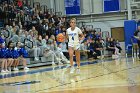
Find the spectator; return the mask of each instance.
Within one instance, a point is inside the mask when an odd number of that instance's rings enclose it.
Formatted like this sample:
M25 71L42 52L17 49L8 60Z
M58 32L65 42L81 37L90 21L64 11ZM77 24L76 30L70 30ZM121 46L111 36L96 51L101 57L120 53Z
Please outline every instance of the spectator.
M88 59L92 58L97 59L97 55L95 51L95 41L96 40L92 39L90 44L88 44L88 52L87 50L88 54L87 52L88 56Z
M30 32L30 33L27 37L28 40L26 40L25 44L27 44L25 48L26 48L30 55L28 56L33 57L34 57L35 61L38 61L39 60L38 56L39 57L41 53L40 54L41 51L39 47L37 47L37 42L36 44L37 37L34 37L33 32ZM33 42L33 47L32 45Z
M17 71L18 71L18 66L21 61L24 67L24 70L29 70L28 66L27 68L27 63L26 59L25 59L28 55L27 51L22 47L21 42L17 42L16 45L15 50L17 50L19 55L18 60L16 60L17 62L15 65L14 70Z
M140 26L138 26L138 30L134 33L134 36L137 40L138 45L139 49L139 55L138 56L140 60L140 38L139 40L140 36Z
M68 59L64 56L62 49L62 45L63 44L59 43L57 49L55 53L56 53L57 57L58 60L59 58L59 64L65 63L70 63ZM62 62L63 63L61 63L61 62Z
M0 36L0 55L1 69L1 73L5 73L10 71L7 70L7 50L4 45L4 43L3 45L4 41Z
M116 46L119 50L119 53L121 53L122 49L120 44L118 40L116 40Z
M115 53L115 45L112 38L108 38L106 42L106 50L113 52L114 55Z

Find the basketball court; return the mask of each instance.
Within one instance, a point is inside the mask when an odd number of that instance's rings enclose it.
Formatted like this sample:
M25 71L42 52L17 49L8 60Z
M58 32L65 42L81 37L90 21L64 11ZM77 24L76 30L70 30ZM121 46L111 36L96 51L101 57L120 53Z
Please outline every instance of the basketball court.
M0 74L0 93L139 93L140 91L140 61L137 60L139 59L129 58L118 58L120 59L113 60L111 59L87 61L81 62L81 73L79 74L73 73L75 74L70 74L70 69L68 65L46 66L42 67L32 68L27 72L23 72L22 70L18 72L14 72L7 74Z

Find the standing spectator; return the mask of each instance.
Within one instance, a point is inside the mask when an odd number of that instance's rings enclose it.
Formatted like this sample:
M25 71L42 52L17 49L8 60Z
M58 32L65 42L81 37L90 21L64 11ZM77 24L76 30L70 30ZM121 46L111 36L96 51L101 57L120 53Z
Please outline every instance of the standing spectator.
M140 26L138 26L138 30L134 33L134 36L137 40L138 45L139 49L139 55L138 56L140 60Z

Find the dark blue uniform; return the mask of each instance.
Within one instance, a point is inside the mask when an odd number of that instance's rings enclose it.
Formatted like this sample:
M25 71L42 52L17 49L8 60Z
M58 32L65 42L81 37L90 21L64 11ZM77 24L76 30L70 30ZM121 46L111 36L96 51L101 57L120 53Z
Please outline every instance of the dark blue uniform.
M24 58L28 57L27 49L26 51L24 48L21 48L17 49L17 50L19 54L19 56L23 56Z
M7 54L8 56L7 49L8 48L0 48L0 58L7 58L8 57Z
M7 58L11 58L15 59L19 57L19 54L17 50L13 49L7 49Z

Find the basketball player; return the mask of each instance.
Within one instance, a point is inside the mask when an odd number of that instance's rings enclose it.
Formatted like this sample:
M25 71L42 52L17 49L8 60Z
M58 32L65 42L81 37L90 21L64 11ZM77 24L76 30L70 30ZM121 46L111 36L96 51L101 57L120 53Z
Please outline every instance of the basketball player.
M80 44L83 40L84 39L84 35L83 35L81 30L77 27L76 26L76 19L74 18L73 17L70 21L70 28L67 29L66 38L68 38L69 42L68 43L68 50L70 58L70 62L71 68L70 73L74 73L74 69L75 70L73 65L73 61L74 51L75 53L77 65L77 73L80 73L80 54L79 47L80 49Z

